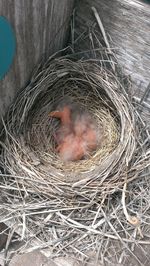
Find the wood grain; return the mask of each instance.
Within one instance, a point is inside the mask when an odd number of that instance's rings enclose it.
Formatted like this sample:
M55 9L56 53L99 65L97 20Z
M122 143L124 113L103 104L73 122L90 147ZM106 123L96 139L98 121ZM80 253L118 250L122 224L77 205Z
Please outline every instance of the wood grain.
M96 22L91 9L91 6L94 6L97 10L99 14L108 37L111 41L111 46L116 52L118 60L120 64L123 68L126 74L130 75L133 82L134 89L136 90L137 94L144 91L150 81L150 5L147 1L133 0L92 0L78 0L77 8L76 13L77 14L76 21L78 36L91 27L92 23ZM80 50L84 50L84 42L81 43Z
M68 29L74 3L74 0L18 0L0 0L0 15L6 17L11 24L14 30L16 36L17 44L17 48L16 53L13 64L10 70L4 78L0 83L0 113L3 115L12 101L17 91L21 88L25 86L29 79L31 75L33 68L44 54L46 58L51 54L64 47L68 37Z

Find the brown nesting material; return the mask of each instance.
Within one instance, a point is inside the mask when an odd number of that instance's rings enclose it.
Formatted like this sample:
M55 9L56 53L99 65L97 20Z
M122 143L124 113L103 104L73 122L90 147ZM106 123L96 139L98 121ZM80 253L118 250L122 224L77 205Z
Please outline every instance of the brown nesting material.
M136 138L135 134L136 130L134 110L126 94L121 90L121 86L115 77L113 77L110 73L91 61L80 61L74 62L63 57L49 60L42 70L34 76L29 86L24 89L18 96L14 104L9 113L9 120L7 124L7 129L9 133L6 139L6 144L9 148L9 152L6 148L4 154L6 165L5 169L9 171L12 175L30 176L30 183L24 178L24 184L26 188L32 189L31 181L36 179L37 185L41 192L50 194L53 182L56 187L53 191L54 194L58 192L56 184L59 183L58 187L65 182L71 187L80 184L85 184L90 181L87 189L97 186L99 191L105 188L110 180L110 175L113 184L115 182L117 187L123 181L124 173L131 161L136 149ZM75 162L63 162L55 152L53 134L58 123L49 117L49 112L53 110L56 104L68 96L76 103L80 103L81 106L89 111L95 121L100 132L102 127L104 133L100 147L98 146L97 150L91 154L89 158ZM38 185L38 180L41 181ZM34 184L35 188L36 191L36 184Z
M126 181L130 181L138 177L141 172L149 165L149 154L142 150L139 138L142 140L143 135L137 122L138 116L125 90L123 85L115 74L104 68L91 60L82 60L76 61L65 57L52 56L44 65L39 67L34 74L29 85L19 93L9 111L4 126L4 133L5 137L2 146L1 165L3 169L1 183L3 197L5 204L3 217L7 216L8 220L16 219L20 225L23 217L27 217L23 221L24 229L23 238L27 240L30 236L30 232L40 232L36 238L42 239L45 242L40 242L39 247L45 247L56 244L54 237L55 233L48 229L53 225L65 241L66 234L71 234L69 241L72 241L72 228L77 227L77 233L80 239L80 231L88 230L91 221L97 221L99 216L96 205L113 193L121 188ZM49 117L49 114L59 102L63 101L64 97L69 97L74 102L79 104L89 112L95 121L99 130L103 135L100 134L100 145L97 146L97 150L91 153L89 157L75 162L63 162L55 151L53 134L58 125L57 121ZM95 228L92 232L99 235ZM78 220L82 220L83 228Z

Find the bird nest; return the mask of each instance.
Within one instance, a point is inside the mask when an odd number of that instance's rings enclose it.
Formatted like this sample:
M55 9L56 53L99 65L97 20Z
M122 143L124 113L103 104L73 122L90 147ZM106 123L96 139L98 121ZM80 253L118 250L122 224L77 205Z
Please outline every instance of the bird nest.
M23 239L33 239L33 231L36 236L41 241L38 247L44 247L52 245L58 248L58 242L67 241L69 231L71 241L74 239L72 229L79 226L79 220L82 219L83 231L85 231L91 223L91 221L99 219L96 204L121 188L124 184L138 177L141 172L147 167L149 157L143 152L137 136L142 139L143 135L137 122L138 117L130 100L123 86L118 78L111 72L91 60L81 60L77 61L64 57L53 56L41 67L36 70L29 85L18 94L7 115L6 121L4 125L5 137L2 146L1 165L3 169L1 185L3 188L2 196L3 200L3 210L2 217L5 217L4 221L17 219L18 224L24 224L23 229L21 234ZM74 103L78 103L84 108L88 110L91 115L96 122L98 128L103 128L103 137L96 151L92 152L89 157L78 161L70 162L64 162L55 151L53 133L57 126L57 122L49 116L49 112L53 111L56 104L65 98L63 97L70 97ZM49 228L50 224L54 226L59 234L58 241L56 241L56 233ZM96 234L96 230L92 233Z
M100 192L107 190L109 192L109 184L111 184L110 188L112 191L112 185L118 188L118 183L124 182L124 173L131 161L136 150L136 132L135 117L132 105L127 97L123 92L119 83L110 73L90 61L73 61L63 58L56 58L47 62L42 71L34 76L30 84L17 97L8 115L7 130L8 132L6 140L7 149L4 149L5 167L11 174L28 178L24 178L24 186L28 189L33 190L32 179L34 183L34 189L50 196L60 194L61 190L63 195L67 190L70 195L74 195L74 187L88 184L85 189L91 190L96 187ZM56 120L50 118L49 113L54 110L54 106L66 97L70 97L74 103L78 103L84 108L88 110L97 124L99 130L103 129L103 139L100 135L101 140L100 147L87 158L74 162L63 162L59 156L55 151L55 145L53 135L57 126ZM22 188L22 182L18 182L19 186Z

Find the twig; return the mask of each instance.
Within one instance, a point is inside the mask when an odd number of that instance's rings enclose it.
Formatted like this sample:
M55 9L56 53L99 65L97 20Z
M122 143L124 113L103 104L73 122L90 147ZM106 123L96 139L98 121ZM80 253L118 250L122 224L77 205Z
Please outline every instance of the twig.
M112 52L107 38L103 25L99 15L95 7L91 7L92 10L94 14L98 24L103 36L106 46L110 54L112 54Z
M150 92L150 83L149 83L142 97L141 98L139 103L142 104L143 102L148 96Z
M129 215L126 207L125 198L125 194L127 186L127 182L125 182L123 187L122 196L122 201L123 211L126 218L129 223L137 228L139 233L142 238L143 238L143 235L140 228L140 220L135 216L131 216Z
M18 227L18 226L19 225L15 224L10 231L8 236L5 248L5 253L4 258L5 256L4 266L7 266L8 264L8 258L7 257L8 253L8 249L14 234L16 231Z
M113 54L110 47L107 36L105 32L105 30L99 15L95 7L91 7L92 10L97 21L99 27L103 36L104 40L105 43L107 48L110 55L114 55ZM114 72L115 70L115 64L112 62L111 65Z

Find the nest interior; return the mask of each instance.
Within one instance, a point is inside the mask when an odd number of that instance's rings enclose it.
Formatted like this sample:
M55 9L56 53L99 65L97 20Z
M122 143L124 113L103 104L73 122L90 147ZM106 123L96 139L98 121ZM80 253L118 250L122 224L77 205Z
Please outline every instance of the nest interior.
M113 73L91 60L72 60L64 56L54 55L45 64L37 68L28 86L19 93L9 111L4 126L5 139L1 144L2 148L1 163L3 170L1 174L2 202L3 208L1 212L4 221L10 221L17 222L21 237L29 243L36 239L37 248L47 247L52 245L57 255L67 249L68 245L73 252L72 243L78 246L79 254L83 244L88 242L87 249L91 247L90 241L95 248L96 243L93 239L104 235L108 237L113 234L103 233L97 229L105 223L101 219L101 215L107 214L100 209L104 201L116 191L120 190L124 183L131 181L139 176L149 165L149 153L143 149L140 141L145 137L137 123L138 116L123 86ZM58 123L49 117L49 112L53 111L56 104L65 97L71 97L72 101L80 104L91 113L99 128L103 128L104 135L99 148L86 159L74 162L63 162L55 152L53 134ZM91 229L91 224L98 224ZM63 248L61 242L65 243ZM88 237L91 232L92 236Z

